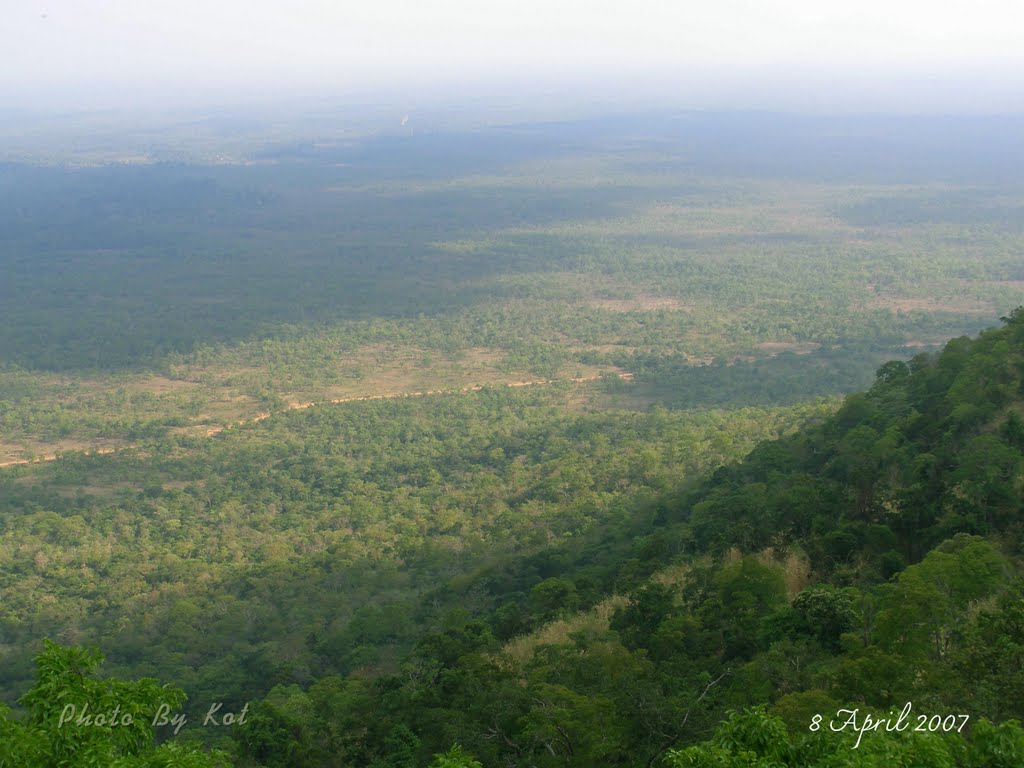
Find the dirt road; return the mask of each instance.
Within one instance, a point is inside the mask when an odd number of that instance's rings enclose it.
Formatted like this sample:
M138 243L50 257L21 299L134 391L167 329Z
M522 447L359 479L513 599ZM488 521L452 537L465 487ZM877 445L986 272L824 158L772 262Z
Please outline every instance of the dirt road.
M289 404L283 411L308 409L319 405L338 404L350 402L430 396L434 395L467 393L483 390L484 385L474 385L455 390L436 390L384 393ZM511 388L520 387L546 385L564 381L575 383L584 383L599 380L601 375L594 375L585 377L566 379L547 379L507 382L504 385ZM206 437L211 437L231 428L262 421L270 417L272 412L260 412L254 416L225 426L212 427L205 432ZM50 454L32 459L19 459L0 462L0 467L5 467L54 461L59 457L55 454ZM85 455L96 455L109 454L135 446L127 445L121 448L103 448L81 451ZM618 378L631 381L633 373L618 373Z

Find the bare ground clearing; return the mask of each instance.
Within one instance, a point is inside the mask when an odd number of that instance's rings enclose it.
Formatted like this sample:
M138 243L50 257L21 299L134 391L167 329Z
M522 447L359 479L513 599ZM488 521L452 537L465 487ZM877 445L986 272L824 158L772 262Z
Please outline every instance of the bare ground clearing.
M506 386L512 388L547 385L563 381L574 383L587 383L602 379L602 374L591 374L586 376L561 379L539 379L498 382L490 385L476 384L454 389L441 389L389 392L342 397L319 401L289 402L281 412L303 410L318 406L361 401L424 397L434 395L471 393L482 390L487 386ZM82 444L75 447L63 447L51 453L31 458L6 459L0 462L0 467L6 467L56 461L64 451L80 451L86 455L109 454L135 446L128 442L112 446L97 447L90 444ZM189 428L192 434L199 434L206 437L212 437L232 428L260 422L274 415L268 411L262 411L229 424ZM634 374L620 371L616 376L625 381L632 380Z

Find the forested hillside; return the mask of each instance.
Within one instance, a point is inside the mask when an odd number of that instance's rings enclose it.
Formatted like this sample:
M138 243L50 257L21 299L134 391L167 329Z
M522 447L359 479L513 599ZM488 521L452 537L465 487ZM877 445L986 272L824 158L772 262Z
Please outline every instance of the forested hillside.
M67 677L75 670L92 674L97 657L50 647L39 657L36 687L21 700L34 714L35 732L9 719L0 733L11 766L57 754L121 756L124 765L353 766L817 766L1017 766L1024 755L1022 663L1024 659L1024 581L1021 577L1021 487L1024 465L1024 310L1017 309L1000 328L949 342L941 353L883 365L871 390L848 397L836 412L788 436L763 442L749 455L682 491L632 501L629 515L597 516L578 535L527 556L507 557L427 592L410 591L404 607L372 600L342 638L303 628L325 663L350 669L341 675L322 668L308 681L281 682L247 709L243 723L189 734L222 747L215 754L182 741L155 746L145 725L127 742L116 727L88 731L89 739L63 743L46 715L57 716L44 691L62 691L76 703L131 700L134 714L148 719L162 701L182 707L181 691L159 692L150 684ZM324 602L277 568L273 593L333 612ZM211 640L233 638L228 610L218 619L191 627ZM276 675L270 657L246 668L249 678L266 682ZM308 579L329 566L309 560L300 567ZM397 643L403 650L390 662L379 651ZM151 652L161 639L142 639ZM178 601L175 620L187 620ZM629 475L625 464L609 475ZM415 604L434 606L424 616Z
M756 441L777 436L831 405L729 411L625 413L573 411L568 405L581 387L491 389L465 394L348 403L286 413L212 438L180 438L109 456L68 455L60 461L11 469L0 483L0 499L8 512L0 529L1 590L0 625L9 644L0 682L16 690L29 680L35 640L44 635L100 645L126 674L149 673L172 679L196 697L214 691L244 701L283 681L308 683L318 675L388 662L416 636L417 626L437 613L421 596L451 576L477 570L496 558L533 553L629 515L646 500L748 452Z
M1024 718L1021 671L1024 649L1024 583L1021 579L1021 487L1024 464L1024 312L1017 310L1002 329L951 341L940 354L886 364L871 391L849 397L837 414L794 435L760 445L746 460L724 469L692 491L647 507L648 534L618 547L612 534L566 556L545 580L523 580L482 616L455 608L402 662L397 675L326 677L309 688L281 685L255 707L256 719L239 733L244 765L419 765L456 740L486 765L588 766L704 765L1016 765L1024 754L1021 730L984 724ZM816 714L840 726L850 718L841 709L877 714L900 710L912 702L911 727L926 714L923 733L866 732L858 752L853 724L842 733L811 729ZM623 596L590 613L577 614L582 582ZM507 591L511 572L500 567L478 577L489 592ZM727 718L727 711L768 703L768 710ZM514 635L533 627L533 641L516 640ZM561 618L553 633L541 629Z
M235 766L239 768L675 768L1023 765L1024 584L1021 580L1024 425L1024 312L998 317L1024 301L1024 189L1013 152L1019 119L898 119L661 113L368 136L336 116L291 132L225 137L192 123L93 138L93 143L12 144L0 171L0 695L0 766ZM61 701L97 712L123 700L138 724L61 728ZM925 731L873 730L858 737L842 709L877 718L910 704ZM205 728L204 715L214 702L239 717ZM163 705L189 722L151 724Z

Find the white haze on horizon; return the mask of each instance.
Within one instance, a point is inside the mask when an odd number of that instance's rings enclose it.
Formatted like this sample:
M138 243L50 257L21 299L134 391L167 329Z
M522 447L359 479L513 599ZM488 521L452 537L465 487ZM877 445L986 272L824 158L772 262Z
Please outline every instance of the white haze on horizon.
M683 0L633 0L627 3L602 0L373 0L289 0L0 0L0 107L34 105L57 108L206 103L294 97L304 94L399 91L411 94L466 89L486 93L490 83L551 92L604 91L605 97L697 108L788 108L806 111L866 111L1024 112L1024 6L1017 0L864 0L836 3L825 0L720 0L700 3Z

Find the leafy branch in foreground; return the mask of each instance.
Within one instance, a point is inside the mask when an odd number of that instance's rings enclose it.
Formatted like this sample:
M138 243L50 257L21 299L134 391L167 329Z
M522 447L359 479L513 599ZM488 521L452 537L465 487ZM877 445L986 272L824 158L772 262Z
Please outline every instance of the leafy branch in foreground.
M117 768L224 768L229 765L223 752L203 752L197 747L169 742L156 747L153 723L159 711L177 711L186 698L183 691L165 686L150 677L131 682L110 678L98 679L93 676L103 658L98 649L60 646L44 639L44 651L36 657L36 684L19 701L26 709L25 717L17 719L9 709L0 708L0 768L38 767L85 768L89 766L113 766Z
M885 766L910 765L925 768L1009 768L1024 764L1024 731L1015 719L996 725L983 718L974 725L969 741L954 733L918 732L912 720L903 723L904 729L888 731L885 727L859 732L841 715L831 733L824 725L830 723L827 715L820 729L792 738L782 718L768 715L764 707L756 707L740 712L732 711L709 741L683 749L669 750L664 763L671 768L840 768L872 768ZM864 726L866 714L861 713L860 728Z

